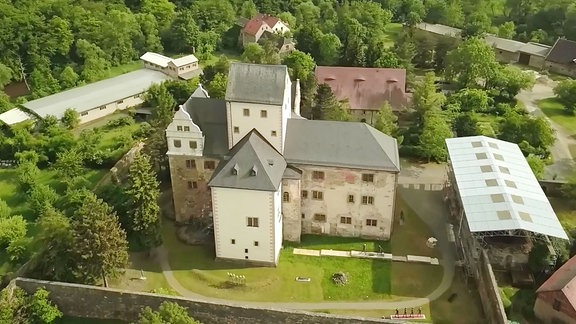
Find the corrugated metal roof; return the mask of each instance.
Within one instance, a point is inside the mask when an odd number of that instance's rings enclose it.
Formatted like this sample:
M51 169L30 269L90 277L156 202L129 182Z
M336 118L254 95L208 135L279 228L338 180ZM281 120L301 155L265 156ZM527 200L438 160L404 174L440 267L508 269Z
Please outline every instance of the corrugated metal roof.
M346 67L317 66L315 70L316 79L318 84L325 84L329 85L337 100L347 100L351 110L380 110L384 103L388 102L394 110L399 110L408 104L406 93L406 69L400 69L374 68Z
M14 108L12 109L7 111L1 114L0 115L0 120L6 124L11 125L28 120L31 118L30 116L19 109L18 108Z
M289 163L373 170L381 170L393 172L399 172L400 168L397 143L395 139L378 131L365 123L296 119L288 119L284 156Z
M151 52L147 52L141 56L140 59L160 66L163 67L167 67L168 63L172 61L172 59L163 55L157 53Z
M162 82L171 79L169 76L157 71L146 69L142 69L131 72L119 76L78 87L22 104L23 106L43 118L50 115L61 118L66 109L71 108L75 109L79 113L93 109L126 98L145 92L151 86Z
M253 129L240 141L232 148L229 154L229 159L220 162L209 183L210 187L220 187L242 189L268 191L277 191L281 183L287 164L282 156L257 130Z
M567 236L554 211L521 151L516 144L482 136L472 136L446 139L450 160L468 224L471 232L478 232L512 230L519 229L565 239Z
M277 105L282 105L284 98L285 84L288 77L288 71L286 65L275 65L253 64L233 62L230 67L227 84L226 95L226 100L229 101Z

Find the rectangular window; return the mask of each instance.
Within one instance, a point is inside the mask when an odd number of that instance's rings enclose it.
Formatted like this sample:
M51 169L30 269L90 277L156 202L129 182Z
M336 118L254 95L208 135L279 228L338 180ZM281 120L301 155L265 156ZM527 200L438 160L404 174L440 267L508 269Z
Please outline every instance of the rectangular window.
M322 171L313 171L312 174L312 178L315 180L323 180L324 178L324 172Z
M213 161L204 161L204 169L210 170L214 170L215 168L215 162Z
M258 241L254 241L254 246L257 246L255 247L259 246L259 242Z
M116 103L121 104L123 103L123 100L120 100Z
M84 116L88 115L88 112L83 112L79 115Z
M188 181L187 183L188 187L188 189L192 189L193 187L192 181Z
M271 136L275 137L276 135L277 137L277 132L275 131L271 131Z
M248 217L247 220L247 226L250 227L259 227L258 217Z
M248 249L245 249L245 253L248 253Z
M301 215L302 220L303 219L305 219L305 215L303 212Z
M182 126L177 126L177 131L182 131L183 130Z
M250 116L250 112L249 109L243 109L243 116Z
M194 169L196 168L196 164L195 160L186 160L186 168L190 169Z
M101 106L100 105L99 110L105 110L106 108L106 106Z
M341 217L340 219L340 223L343 224L351 224L352 220L352 218L350 217Z
M366 225L369 226L377 226L377 220L375 219L367 219L366 221Z
M235 126L233 129L234 133L239 133L239 127Z
M321 222L326 222L326 215L324 214L314 214L314 221Z
M374 174L362 174L362 181L365 182L374 182Z
M316 200L323 200L323 192L319 191L312 191L312 198Z
M308 197L308 191L306 190L302 190L301 193L301 198L303 199L307 199Z
M184 126L184 131L189 132L190 131L190 127L188 126Z
M362 196L362 204L365 205L373 205L374 203L374 197L372 196Z
M235 242L236 244L235 239L231 239L231 244L235 244Z
M179 148L181 147L181 140L174 140L173 143L174 143L174 147Z
M136 99L140 98L140 95L134 95L133 98Z
M348 195L348 203L354 203L354 195Z
M261 118L267 118L267 111L265 110L261 110L260 113Z
M283 202L289 202L290 200L290 196L289 192L283 192Z
M195 141L189 141L189 147L192 149L196 149L197 147L197 142Z
M198 187L198 185L196 181L192 181L192 189L197 189Z

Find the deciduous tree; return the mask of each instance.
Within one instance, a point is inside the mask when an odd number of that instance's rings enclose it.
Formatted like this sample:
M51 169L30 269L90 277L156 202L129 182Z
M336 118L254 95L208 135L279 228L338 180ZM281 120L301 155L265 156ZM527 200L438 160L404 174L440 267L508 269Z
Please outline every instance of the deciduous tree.
M564 80L560 81L554 89L554 93L556 94L558 100L563 104L566 111L570 114L574 114L576 110L576 80Z
M49 293L44 289L37 289L33 295L27 295L23 289L16 287L12 289L3 289L0 293L0 323L24 324L31 323L52 323L63 315L61 311L49 300Z
M462 88L475 88L482 84L496 72L498 66L493 49L481 38L472 37L459 44L457 48L448 53L445 74L446 79L457 83Z
M69 108L64 112L64 114L61 119L62 124L69 129L72 129L78 126L80 122L80 117L78 113L75 109Z
M430 111L425 114L423 129L419 140L420 148L422 155L429 160L433 159L438 162L445 161L447 157L447 152L445 143L445 139L453 137L453 135L450 124L443 119L439 114L433 111Z
M167 323L190 324L201 324L189 316L187 308L182 307L175 303L171 302L163 302L159 307L159 308L156 312L149 307L145 307L140 314L138 324L156 324Z
M373 127L385 134L392 136L396 135L398 128L396 123L398 118L393 113L390 105L386 102L378 112L376 116L376 120L374 122Z
M222 73L217 73L214 77L206 86L208 92L210 96L210 97L214 98L223 99L225 98L227 83L227 75Z
M304 81L311 76L314 69L316 65L313 58L309 54L296 50L295 50L284 57L282 64L287 65L292 80L301 79L299 80Z
M417 83L414 88L412 103L412 108L416 111L417 117L417 121L420 125L423 121L424 115L429 111L440 111L445 102L446 98L443 94L436 91L435 78L436 80L435 74L431 72L425 74L424 79Z
M542 179L544 175L545 164L543 160L540 158L532 154L529 154L526 158L526 160L537 179Z

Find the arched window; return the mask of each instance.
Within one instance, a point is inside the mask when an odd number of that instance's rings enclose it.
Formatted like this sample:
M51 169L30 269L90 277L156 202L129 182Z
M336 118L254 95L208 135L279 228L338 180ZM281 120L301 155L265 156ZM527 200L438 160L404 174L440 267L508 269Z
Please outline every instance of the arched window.
M285 202L289 202L290 200L290 196L288 192L283 192L283 201Z

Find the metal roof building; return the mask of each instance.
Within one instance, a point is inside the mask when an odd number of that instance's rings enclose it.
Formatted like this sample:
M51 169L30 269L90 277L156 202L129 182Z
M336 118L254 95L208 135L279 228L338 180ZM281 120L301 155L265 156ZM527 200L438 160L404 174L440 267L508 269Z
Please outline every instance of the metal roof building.
M521 151L516 144L482 136L472 136L446 139L451 166L455 181L455 186L459 194L470 232L492 232L516 230L522 230L564 239L568 238L554 211Z
M61 92L25 103L22 106L42 118L51 115L61 119L66 109L73 108L79 113L91 110L144 92L151 86L172 78L162 72L146 69L141 69L112 78L107 79Z

